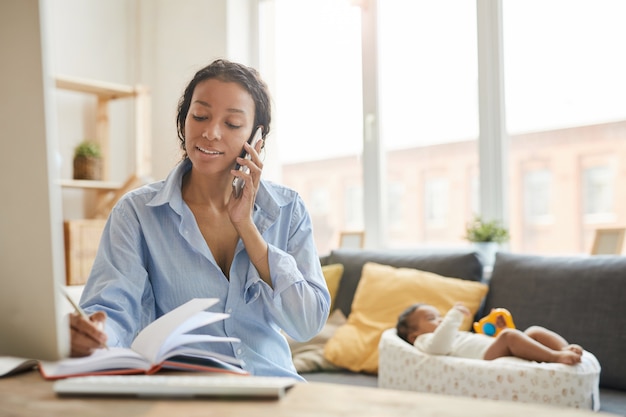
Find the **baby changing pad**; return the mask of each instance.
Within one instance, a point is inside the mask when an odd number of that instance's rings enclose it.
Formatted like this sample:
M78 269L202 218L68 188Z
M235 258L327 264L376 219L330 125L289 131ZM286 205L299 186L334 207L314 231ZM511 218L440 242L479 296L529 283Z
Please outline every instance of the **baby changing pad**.
M501 358L491 361L431 355L422 352L398 337L395 329L388 329L382 334L379 346L379 366L378 383L380 388L385 388L498 400L503 400L571 407L597 411L600 407L599 388L600 364L592 353L584 351L581 363L573 366L553 363L539 363L511 357Z

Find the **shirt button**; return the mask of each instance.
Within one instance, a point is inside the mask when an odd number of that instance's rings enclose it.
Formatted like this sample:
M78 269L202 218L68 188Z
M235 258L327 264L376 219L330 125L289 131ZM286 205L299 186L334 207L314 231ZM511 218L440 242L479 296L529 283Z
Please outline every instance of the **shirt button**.
M227 313L230 313L228 314L232 313L232 308L229 308L227 311Z
M240 355L241 355L242 351L242 349L237 349L237 354Z

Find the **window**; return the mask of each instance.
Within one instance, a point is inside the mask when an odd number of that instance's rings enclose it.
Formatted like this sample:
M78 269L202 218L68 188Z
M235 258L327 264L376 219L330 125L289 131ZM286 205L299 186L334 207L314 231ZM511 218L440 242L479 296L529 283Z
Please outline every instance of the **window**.
M523 2L503 2L506 115L510 138L509 157L511 201L510 208L512 250L548 253L584 253L588 247L589 233L587 224L600 222L609 225L626 221L626 210L618 214L615 210L614 184L626 181L626 170L616 171L606 164L606 158L598 160L597 155L615 155L615 166L626 166L626 76L626 55L617 53L626 37L626 29L622 18L626 13L626 3L616 0L597 2L586 0L528 0ZM549 161L550 170L540 169L526 171L521 179L514 173L523 160L542 160ZM524 199L518 202L513 199L520 188ZM524 206L523 221L516 209ZM622 204L626 204L626 197L620 197Z
M344 230L363 230L363 218L362 214L363 198L362 186L358 185L346 186L344 201L345 212L343 222Z
M362 105L360 9L351 5L348 1L326 0L274 0L260 2L261 30L261 72L268 75L273 97L275 129L271 137L279 145L271 150L279 153L278 163L282 168L277 180L297 190L302 196L308 208L316 211L312 215L317 248L320 253L326 253L337 246L340 231L362 226L362 169L359 156L362 152ZM317 208L323 198L332 209L323 215ZM344 190L342 185L350 183L349 188Z
M449 186L447 178L442 177L428 178L425 183L425 192L424 196L425 206L425 228L431 230L444 228L447 224L449 201Z
M314 216L316 243L321 254L336 246L339 231L369 220L358 207L380 193L383 226L380 236L368 234L367 246L407 247L464 245L465 224L481 211L499 212L508 221L511 237L508 249L520 252L560 253L585 252L589 222L603 222L607 226L626 223L626 193L617 193L615 186L626 181L626 70L626 54L619 54L626 32L622 17L626 14L626 3L621 0L570 0L499 2L503 15L495 17L485 12L485 3L460 0L374 0L378 37L377 65L361 56L361 17L368 14L349 1L262 0L274 8L271 25L274 37L263 36L262 62L269 62L266 73L274 73L272 89L275 103L275 138L279 148L282 182L298 190L310 207L314 188L326 188L329 213ZM478 104L490 97L486 88L478 83L477 23L496 19L503 27L504 86L505 110L495 117L506 126L507 137L491 139L508 151L502 173L507 200L501 199L491 183L484 186L494 197L480 200L480 173L501 173L492 159L479 160ZM372 165L368 147L363 155L363 121L378 123L378 144L385 161L380 167ZM378 79L378 115L362 116L372 91L362 94L362 80ZM373 172L382 178L382 193L363 182L364 172L369 179ZM613 155L611 163L589 161L595 155ZM493 49L492 41L481 38L481 48Z
M387 213L388 219L388 225L390 233L403 233L405 227L408 222L404 214L405 213L404 204L408 198L405 188L405 184L402 182L390 182L387 187L388 199Z
M609 166L597 166L588 168L583 171L583 203L585 219L589 222L611 221L614 217L613 202L613 198L614 178L613 173Z
M467 181L466 174L477 162L478 117L477 81L476 4L462 0L429 1L423 0L379 0L380 139L386 152L387 179L397 186L401 185L407 190L417 190L420 179L419 172L440 172L435 176L425 178L423 192L415 194L410 191L397 196L394 205L405 208L407 213L424 213L405 217L403 232L389 227L385 239L388 246L417 246L421 245L456 246L463 243L465 223L473 217L471 181Z
M322 187L311 186L309 189L310 194L308 199L310 203L309 204L308 209L311 215L320 216L325 216L330 214L331 210L331 203L330 198L329 191L326 187Z
M526 172L524 176L524 183L523 187L524 217L527 224L532 225L550 224L552 220L551 211L552 181L552 173L547 169L538 169Z

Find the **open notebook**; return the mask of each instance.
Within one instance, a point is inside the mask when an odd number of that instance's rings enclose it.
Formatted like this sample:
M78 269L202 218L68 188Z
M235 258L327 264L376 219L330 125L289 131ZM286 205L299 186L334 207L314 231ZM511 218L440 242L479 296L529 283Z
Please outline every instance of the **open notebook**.
M26 359L17 357L9 356L0 356L0 377L8 376L25 371L30 370L36 367L39 361L32 359Z
M151 323L139 333L129 348L114 347L96 350L93 354L87 357L65 359L54 362L40 362L39 367L42 376L47 379L59 379L73 376L119 374L153 374L162 369L169 369L242 374L248 374L240 367L244 364L235 358L209 351L196 348L189 345L201 342L239 342L237 338L190 333L195 329L228 318L228 314L204 311L217 302L213 297L204 299L193 299Z

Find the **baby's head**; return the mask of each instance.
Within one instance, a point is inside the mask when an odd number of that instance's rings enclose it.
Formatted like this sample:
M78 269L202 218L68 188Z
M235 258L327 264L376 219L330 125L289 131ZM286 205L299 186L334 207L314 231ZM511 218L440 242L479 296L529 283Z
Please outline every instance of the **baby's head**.
M421 303L416 303L404 310L399 316L396 327L398 336L412 345L416 338L422 334L431 333L435 330L440 323L442 319L438 310L433 306Z

